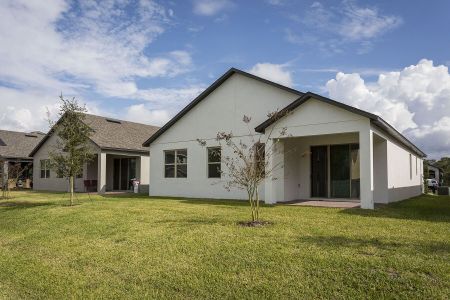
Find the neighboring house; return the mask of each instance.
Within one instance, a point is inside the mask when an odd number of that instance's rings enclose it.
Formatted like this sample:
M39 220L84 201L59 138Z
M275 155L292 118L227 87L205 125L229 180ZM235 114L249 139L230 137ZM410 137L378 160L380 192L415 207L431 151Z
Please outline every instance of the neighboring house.
M19 179L23 181L23 188L30 188L32 184L33 169L32 167L33 159L29 155L33 148L41 141L45 134L40 132L32 132L30 133L0 130L0 187L2 187L4 182L6 182L8 174L15 176L20 175ZM16 178L12 178L9 183L11 188L16 186ZM16 174L10 174L14 168Z
M149 182L149 155L148 148L142 146L143 141L157 131L158 127L87 114L85 114L85 121L94 131L90 138L92 150L95 154L95 158L85 165L82 176L75 178L75 190L80 192L89 190L101 193L108 191L124 191L132 189L130 180L135 178L140 181L140 192L147 193ZM54 151L58 137L52 129L34 149L31 153L34 160L34 171L35 175L34 190L67 191L69 186L66 178L57 178L57 174L49 168L49 152Z
M441 186L443 183L443 169L431 164L428 164L428 175L427 179L435 179L438 183Z
M205 140L208 147L217 147L216 134L221 131L230 132L244 142L249 142L248 127L242 121L244 114L251 117L250 128L254 128L255 132L264 135L272 129L276 132L286 127L289 136L280 138L277 144L277 155L270 156L269 165L283 164L285 168L278 168L271 178L267 178L264 185L260 187L260 196L267 203L273 203L304 199L359 199L362 208L373 208L375 203L386 203L400 200L421 194L423 189L422 178L424 153L378 116L312 93L303 93L233 68L228 71L146 141L143 146L150 146L150 195L213 198L247 199L246 193L241 190L228 191L224 188L221 175L208 166L215 163L208 159L208 149L198 144L197 139ZM291 112L275 122L266 116L277 109ZM229 155L229 149L224 148L221 155ZM272 146L271 139L266 145L267 152Z

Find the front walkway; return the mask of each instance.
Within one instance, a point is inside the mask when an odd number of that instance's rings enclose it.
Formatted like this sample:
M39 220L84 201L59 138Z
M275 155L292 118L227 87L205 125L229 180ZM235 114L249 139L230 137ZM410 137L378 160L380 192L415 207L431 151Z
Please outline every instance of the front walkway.
M360 208L360 202L358 201L339 201L319 200L298 200L294 201L291 201L280 204L296 206L306 206L321 207L342 208Z

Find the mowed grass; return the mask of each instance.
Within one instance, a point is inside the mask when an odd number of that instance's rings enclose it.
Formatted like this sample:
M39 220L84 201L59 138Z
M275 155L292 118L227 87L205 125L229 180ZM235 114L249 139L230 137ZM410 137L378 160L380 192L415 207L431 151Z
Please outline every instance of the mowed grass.
M423 196L380 208L373 211L276 205L262 207L262 219L272 221L273 225L260 228L245 228L235 224L249 219L250 211L245 202L181 199L162 199L131 195L115 196L94 196L91 201L86 195L78 195L77 205L69 208L67 195L54 193L14 192L11 200L0 200L0 298L159 298L183 299L206 298L239 298L258 299L269 298L336 299L379 298L416 299L448 299L450 294L450 197Z

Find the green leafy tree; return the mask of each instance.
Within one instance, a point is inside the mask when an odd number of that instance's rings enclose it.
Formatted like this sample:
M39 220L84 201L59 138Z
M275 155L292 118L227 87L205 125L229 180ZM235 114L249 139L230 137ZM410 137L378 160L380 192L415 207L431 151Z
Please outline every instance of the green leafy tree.
M79 105L75 98L69 99L65 99L61 94L60 98L61 102L59 113L60 118L56 123L49 121L52 127L52 131L56 133L58 138L54 150L50 151L49 155L51 168L57 173L58 177L65 178L69 180L70 205L73 205L74 189L74 178L78 175L82 174L84 164L91 160L94 156L89 144L89 138L93 131L89 125L85 123L85 114L87 111L85 105Z
M450 184L450 157L443 157L439 160L434 162L434 166L435 165L443 170L443 183L445 186L449 186Z
M442 169L443 173L442 175L443 185L446 186L450 186L450 157L442 157L442 158L438 160L432 159L428 160L424 160L424 177L428 178L428 164L435 166Z

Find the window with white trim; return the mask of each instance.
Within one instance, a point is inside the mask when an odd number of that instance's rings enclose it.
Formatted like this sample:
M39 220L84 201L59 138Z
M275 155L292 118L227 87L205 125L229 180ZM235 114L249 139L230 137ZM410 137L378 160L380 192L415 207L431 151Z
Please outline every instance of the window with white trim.
M40 177L43 178L50 178L50 160L48 159L44 159L46 160L40 160Z
M164 151L164 158L165 168L164 170L165 174L165 178L187 178L187 149L180 149L176 150L168 150Z
M219 147L208 147L207 150L208 162L207 160L208 166L208 178L221 178L221 148Z
M415 159L415 163L416 175L418 175L418 159L416 155Z
M409 154L409 166L410 176L410 180L412 180L412 156L413 155Z

